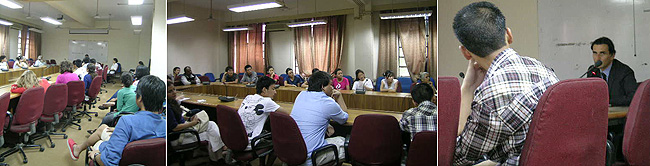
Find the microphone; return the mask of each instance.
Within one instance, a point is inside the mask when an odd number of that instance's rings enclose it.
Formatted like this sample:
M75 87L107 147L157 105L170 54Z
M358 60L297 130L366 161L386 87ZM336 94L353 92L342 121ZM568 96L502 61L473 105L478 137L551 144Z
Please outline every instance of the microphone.
M595 74L597 73L592 71L593 69L598 67L598 66L602 65L603 62L601 60L597 60L599 61L596 61L594 65L589 67L588 71L581 75L579 78L583 78L585 75L591 71L593 75L597 75Z
M465 74L462 72L460 72L459 75L462 79L463 78L465 77Z

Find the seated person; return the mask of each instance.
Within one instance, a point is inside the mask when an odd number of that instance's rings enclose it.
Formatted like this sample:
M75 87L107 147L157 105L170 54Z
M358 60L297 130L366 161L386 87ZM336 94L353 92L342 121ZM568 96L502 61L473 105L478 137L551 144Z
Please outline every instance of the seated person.
M88 94L88 91L94 78L97 77L98 74L95 71L96 68L94 64L91 63L87 65L87 73L83 79L83 80L85 84L85 94Z
M380 91L383 92L396 92L397 87L399 83L400 82L396 79L394 79L394 74L392 71L388 70L382 75L386 78L381 81Z
M131 142L140 140L166 137L166 122L164 117L159 114L164 111L163 104L165 101L165 82L155 76L144 76L138 85L136 92L136 102L138 106L142 110L132 115L122 116L118 122L115 128L110 128L106 125L102 125L85 141L81 144L76 144L73 139L68 139L68 146L71 157L75 161L79 159L81 152L91 146L93 146L93 150L89 152L88 156L95 161L101 166L106 165L118 165L121 159L123 151L126 145Z
M422 131L437 131L437 106L432 102L434 94L433 88L432 88L427 84L421 84L423 83L415 85L411 91L412 100L416 107L410 109L405 111L402 116L402 119L399 121L401 130L405 132L409 132L411 135L411 141L416 133Z
M15 59L19 60L14 63L14 67L12 68L17 69L28 69L29 66L26 61L26 58L19 56Z
M133 86L135 86L131 88L136 89L138 84L138 83L141 78L150 74L149 71L148 67L144 66L137 66L135 74L135 80L132 85ZM112 97L107 100L107 103L103 104L104 105L97 107L100 109L106 109L110 106L111 107L115 107L115 104L116 100L119 90L112 95ZM113 110L114 110L114 108L110 109ZM128 73L126 74L130 74L132 73Z
M73 61L73 63L76 68L77 69L73 72L78 75L79 79L83 79L87 73L87 66L83 64L84 63L80 60L77 60Z
M184 69L184 73L181 78L181 82L185 85L197 84L198 86L201 82L200 79L195 75L193 74L190 66L186 66ZM143 66L145 65L140 65ZM137 71L136 72L137 74Z
M144 61L139 61L138 64L138 66L145 66L143 62Z
M419 77L419 83L423 83L427 84L432 87L434 87L433 84L433 82L431 80L428 72L420 72ZM413 88L413 85L412 86Z
M325 139L326 135L331 136L335 130L329 124L331 119L340 124L345 124L348 118L347 107L340 92L332 88L332 79L328 73L322 71L318 71L313 73L308 82L310 85L307 91L301 91L297 97L290 116L296 121L304 140L307 150L307 165L311 165L312 152L316 149L329 144L334 144L338 148L339 158L342 160L345 156L343 145L346 139L339 136ZM325 163L335 159L334 153L332 152L321 156L317 156L316 163Z
M42 56L38 56L37 60L36 60L32 66L33 67L39 67L44 66L47 64L42 60Z
M264 75L271 78L275 81L276 81L276 84L280 84L278 83L277 82L279 81L279 77L274 71L274 70L273 66L268 66L266 71L266 75Z
M4 71L8 71L9 68L8 67L7 59L6 56L2 55L1 57L0 55L0 70Z
M60 73L61 73L57 78L55 83L58 84L65 84L71 81L78 81L80 80L77 74L73 73L72 73L74 69L73 70L73 65L71 62L67 61L62 61L59 66L60 66Z
M313 70L312 68L311 74L308 75L304 73L302 74L305 74L305 81L302 85L301 87L305 88L309 88L308 87L309 82L308 82L311 75L313 75L313 73L317 73L315 72L320 71L318 68L314 68Z
M250 65L246 65L244 69L245 69L245 74L243 74L243 76L241 80L240 80L242 84L246 84L246 85L250 84L254 84L258 81L257 74L255 71L252 71L252 66Z
M343 77L343 74L342 69L338 68L334 70L333 76L334 74L334 78L332 81L333 87L338 90L350 90L349 80L347 78Z
M608 37L601 37L592 42L591 48L594 62L598 61L602 61L602 65L594 67L593 64L588 68L595 72L589 72L588 77L597 77L602 78L607 82L609 91L609 104L613 106L629 106L635 94L637 86L634 71L627 65L615 58L616 51L613 43Z
M15 84L14 83L11 87L11 93L22 93L28 89L28 88L39 87L39 86L44 88L45 93L50 84L49 83L46 79L40 79L36 76L34 72L30 70L27 70L23 72L23 73L18 79Z
M113 58L113 62L112 66L111 66L109 71L108 74L113 75L117 73L121 73L121 65L118 60L117 58Z
M176 91L173 83L169 82L167 84L167 102L169 110L167 115L168 119L167 124L167 131L169 132L180 131L189 128L196 130L199 134L199 139L202 141L208 141L210 146L208 146L210 151L209 156L212 161L218 161L222 156L222 151L227 149L223 142L222 142L218 126L215 122L209 120L208 114L203 111L191 117L185 116L185 113L189 111L187 108L182 107L177 99L183 98L180 96L176 96ZM173 146L181 144L186 144L198 141L195 136L191 134L185 134L181 136L177 135L167 137L169 141Z
M301 86L304 82L304 80L299 76L294 74L294 72L291 68L287 68L285 71L285 72L287 75L284 79L284 85L287 86L297 87L301 87Z
M169 80L175 84L173 85L182 85L182 83L180 79L180 71L180 67L174 67L172 73L171 73L167 76L171 79ZM179 79L177 79L178 77Z
M359 69L355 71L356 78L354 83L352 87L352 90L358 90L363 89L367 91L372 91L374 88L372 80L368 79L370 78L365 77L365 73L360 69Z
M136 96L135 89L136 91L135 85L132 85L134 81L132 75L128 73L123 73L120 78L123 88L117 91L116 105L116 109L109 112L106 115L102 120L101 124L105 124L111 126L114 124L114 120L117 115L123 112L128 113L135 113L140 110L136 103Z
M223 76L221 82L228 84L234 84L238 82L238 77L235 73L234 75L234 71L233 67L229 66L225 68L226 73Z
M103 67L96 62L96 59L92 58L90 60L90 64L91 64L95 65L96 69L96 71L103 70Z
M276 95L275 85L275 81L269 77L265 76L259 79L256 85L256 94L246 96L238 110L239 115L241 118L247 133L249 141L261 134L265 123L267 118L271 112L279 111L284 113L289 114L289 112L284 110L277 104L271 99ZM258 143L259 145L270 144L272 140L260 140L263 141ZM251 145L250 143L246 149L251 149Z

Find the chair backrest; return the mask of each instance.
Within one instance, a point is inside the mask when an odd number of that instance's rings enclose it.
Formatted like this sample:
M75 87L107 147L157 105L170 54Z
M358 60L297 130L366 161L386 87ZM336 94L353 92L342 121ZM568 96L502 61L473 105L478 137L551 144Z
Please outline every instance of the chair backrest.
M290 116L284 113L272 112L270 115L270 119L272 134L272 139L274 147L274 151L277 156L281 161L290 165L299 165L305 162L307 157L307 151L305 143L300 131L294 119Z
M258 77L262 77L266 74L264 72L256 72Z
M396 92L403 92L402 86L402 82L400 80L396 86Z
M152 165L166 165L166 142L165 138L154 138L152 139L147 139L134 141L127 144L124 148L121 159L119 163L120 166L125 166L133 164Z
M385 77L378 77L376 83L375 91L380 91L381 87L381 83L384 78Z
M213 73L206 73L203 75L208 77L210 82L216 82L216 79Z
M210 81L209 77L205 76L199 76L199 80L202 82L210 82Z
M282 86L286 85L284 83L284 77L279 77L277 82L275 83L281 86Z
M368 165L388 165L398 163L400 162L402 151L402 146L401 131L397 121L393 116L377 114L366 114L355 117L355 122L352 128L350 137L348 150L350 158L354 161Z
M93 99L96 98L100 91L101 87L102 78L98 76L92 80L92 81L90 86L88 90L88 94L89 98Z
M85 86L84 82L80 81L71 81L67 83L68 91L68 99L67 106L75 106L79 104L84 101L85 96L84 94L85 90Z
M439 111L438 120L439 124L445 124L438 126L438 141L439 145L438 150L439 165L452 165L453 155L455 150L457 134L460 109L460 104L461 96L459 79L455 77L439 77L439 86L441 87L438 91L438 109L443 111Z
M1 137L4 133L3 131L4 129L5 120L6 116L6 113L8 110L10 99L10 93L8 92L3 93L5 94L0 95L0 111L3 111L1 112L0 113L0 135Z
M103 80L107 80L108 71L109 71L108 67L106 64L103 69L102 81Z
M645 81L638 87L630 105L625 126L622 147L622 151L629 165L650 165L650 141L647 139L650 138L650 121L646 119L650 116L650 79Z
M286 74L280 74L280 78L281 77L285 78L289 76Z
M249 143L246 131L242 121L236 109L227 106L221 105L216 106L217 114L217 122L224 144L229 148L235 151L244 151L247 147Z
M15 61L8 61L7 64L8 62L8 66L10 69L13 68Z
M68 97L68 88L66 84L52 84L47 90L45 94L44 100L43 115L51 115L49 116L56 114L56 113L64 111L68 102L67 103Z
M116 72L119 73L123 72L122 71L122 68L120 63L117 63L118 65Z
M354 82L353 77L352 77L348 75L344 75L343 77L348 79L349 84L350 88L351 90Z
M224 73L221 73L219 78L218 79L220 82L222 80Z
M203 75L199 74L194 74L198 77L201 77Z
M411 84L413 83L412 79L409 77L400 77L396 79L400 81L399 82L402 88L402 92L406 93L410 93Z
M35 87L28 89L22 94L14 112L14 115L12 124L16 124L21 125L31 123L37 121L41 116L43 111L44 95L44 87Z
M605 156L607 136L608 110L609 97L607 84L602 78L586 78L584 79L574 79L564 80L557 83L548 88L543 94L533 114L530 126L519 161L519 165L605 165Z
M97 77L100 77L98 78L103 79L103 74L104 74L103 70L98 70L96 71Z
M423 131L415 134L412 142L411 142L408 154L406 166L411 166L413 165L417 166L430 165L437 162L437 149L436 144L437 136L436 138L437 133L434 131Z

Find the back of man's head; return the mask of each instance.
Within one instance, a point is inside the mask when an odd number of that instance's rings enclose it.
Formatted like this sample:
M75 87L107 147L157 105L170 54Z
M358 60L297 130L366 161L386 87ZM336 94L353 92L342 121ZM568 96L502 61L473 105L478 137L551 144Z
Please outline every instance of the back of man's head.
M308 82L309 88L308 86L308 91L314 91L318 92L322 91L323 87L329 85L332 80L331 75L326 72L320 71L316 71L316 72L312 74Z
M434 94L433 89L429 84L424 83L420 83L420 84L415 85L411 91L411 95L413 100L418 104L419 104L425 101L431 101L433 97Z
M257 81L256 86L256 92L257 94L261 94L263 92L263 88L267 88L268 91L272 85L273 86L275 85L275 81L271 78L267 76L263 76Z
M85 57L83 60L83 63L90 63L90 58L89 57Z
M156 112L156 113L162 111L163 106L166 96L166 88L165 84L162 80L157 77L152 75L149 75L142 78L139 82L137 86L136 93L136 98L140 98L144 107L147 111Z
M457 38L464 47L469 51L480 57L485 57L490 54L506 45L505 39L506 29L506 22L505 17L495 5L489 2L475 2L461 9L456 15L454 19L453 26L454 32Z

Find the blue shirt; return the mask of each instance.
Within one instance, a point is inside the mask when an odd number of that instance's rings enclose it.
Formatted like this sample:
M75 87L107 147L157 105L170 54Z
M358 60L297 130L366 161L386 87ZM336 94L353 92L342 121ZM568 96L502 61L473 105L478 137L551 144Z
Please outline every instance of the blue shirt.
M609 80L610 73L613 62L611 63L610 64L605 70L602 70L601 68L601 73L605 74L606 78L606 81Z
M285 82L286 81L288 84L292 84L298 86L299 83L304 83L304 81L300 76L296 75L295 74L294 79L293 81L289 79L289 76L288 75L283 78Z
M120 118L110 139L107 141L101 144L99 148L102 162L106 165L118 165L121 159L124 148L128 143L139 140L158 138L164 138L166 135L166 121L161 115L148 111L139 111L132 115L127 115Z
M311 156L312 151L318 148L328 144L325 140L325 137L328 125L331 119L341 124L345 123L348 118L348 114L342 110L340 106L336 103L334 99L328 96L324 92L306 91L302 91L297 97L290 116L295 120L300 130L306 145L308 153L308 157Z
M87 95L90 86L92 82L93 79L91 75L90 74L86 74L83 79L83 80L85 84L85 92Z

